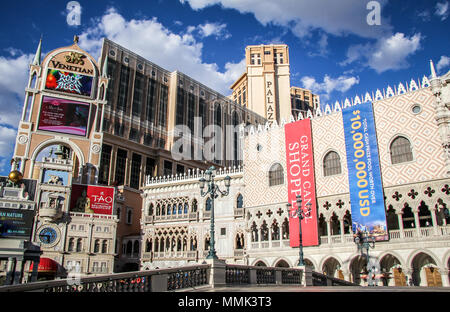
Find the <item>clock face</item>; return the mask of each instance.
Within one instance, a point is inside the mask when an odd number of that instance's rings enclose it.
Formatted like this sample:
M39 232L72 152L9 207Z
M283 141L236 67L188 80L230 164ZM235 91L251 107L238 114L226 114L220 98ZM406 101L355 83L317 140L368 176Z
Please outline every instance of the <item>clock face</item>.
M39 234L39 239L42 243L47 244L51 244L56 241L57 235L56 230L50 227L45 227L47 228L42 229Z

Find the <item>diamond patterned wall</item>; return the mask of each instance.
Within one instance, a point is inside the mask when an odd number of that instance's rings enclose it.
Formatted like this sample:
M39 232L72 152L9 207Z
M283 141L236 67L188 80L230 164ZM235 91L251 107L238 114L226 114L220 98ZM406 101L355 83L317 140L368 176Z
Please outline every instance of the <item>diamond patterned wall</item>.
M434 116L433 96L429 88L426 88L374 102L374 110L383 185L385 187L446 178L446 172L444 154L438 129ZM286 177L283 185L272 187L268 187L268 172L271 165L276 162L280 162L286 170L285 155L284 127L256 133L245 138L244 164L245 206L250 207L265 205L287 201L287 194ZM317 197L321 197L349 193L344 134L341 112L329 115L313 119L312 124L316 185ZM413 161L405 163L392 165L390 157L390 144L397 135L402 135L411 141L413 152ZM323 176L323 158L331 149L339 154L341 161L341 174L327 177ZM414 104L420 104L422 111L418 114L413 114L412 109ZM255 148L258 144L263 148L259 151Z

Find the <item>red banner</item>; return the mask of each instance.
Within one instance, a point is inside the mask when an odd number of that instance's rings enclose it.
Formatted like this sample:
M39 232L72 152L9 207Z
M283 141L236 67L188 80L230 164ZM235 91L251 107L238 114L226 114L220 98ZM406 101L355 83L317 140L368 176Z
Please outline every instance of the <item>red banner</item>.
M114 196L115 191L114 187L97 186L89 185L72 184L71 203L69 211L74 212L90 213L111 215L113 210Z
M286 159L288 187L288 202L292 205L289 214L289 227L290 247L299 247L299 227L298 218L296 214L297 209L296 196L301 194L302 202L302 209L306 212L307 204L311 203L311 211L302 221L302 242L303 246L313 246L318 245L318 235L317 216L316 199L313 156L311 128L311 119L305 119L291 123L285 124Z

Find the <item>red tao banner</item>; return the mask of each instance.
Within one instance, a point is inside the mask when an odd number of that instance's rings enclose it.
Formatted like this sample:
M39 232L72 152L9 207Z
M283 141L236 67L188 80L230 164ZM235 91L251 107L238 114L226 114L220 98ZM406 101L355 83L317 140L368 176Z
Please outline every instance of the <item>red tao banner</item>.
M311 127L311 119L306 119L293 122L285 125L286 160L288 183L288 202L292 205L289 214L289 227L290 247L299 247L299 227L298 218L296 214L297 209L296 196L301 194L303 211L306 211L307 203L311 203L311 211L302 221L302 242L303 246L313 246L318 245L317 214L315 185Z
M74 212L91 213L100 214L111 215L113 211L115 191L115 187L98 186L90 185L72 184L71 201L70 207L69 211Z

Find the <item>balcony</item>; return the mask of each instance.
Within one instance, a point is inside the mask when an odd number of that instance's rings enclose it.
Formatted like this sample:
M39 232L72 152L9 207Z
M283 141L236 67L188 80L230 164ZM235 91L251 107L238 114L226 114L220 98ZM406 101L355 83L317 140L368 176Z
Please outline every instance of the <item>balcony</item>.
M183 221L188 221L186 220L193 221L197 221L198 219L198 212L191 212L189 213L176 214L166 215L146 216L144 222L147 223L161 222L178 220Z
M197 258L197 251L153 251L155 252L151 252L143 253L143 260L151 261L158 260L180 260L178 259L187 260L196 260ZM152 258L150 257L153 256Z
M243 208L239 208L239 209L234 208L234 216L237 217L243 217L244 215L244 210Z
M242 258L244 255L244 249L235 249L234 252L234 257L237 258Z

